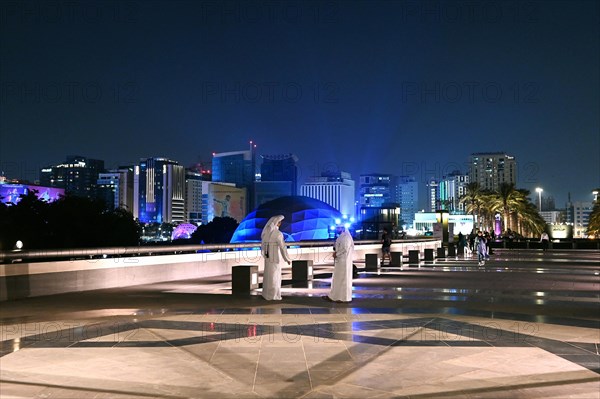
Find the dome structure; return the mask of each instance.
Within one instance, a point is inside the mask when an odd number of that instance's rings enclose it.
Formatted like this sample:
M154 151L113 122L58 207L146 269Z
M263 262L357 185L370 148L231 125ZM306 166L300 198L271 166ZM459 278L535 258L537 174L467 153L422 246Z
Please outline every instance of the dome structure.
M295 241L325 239L329 239L329 229L342 215L338 210L319 200L303 196L285 196L262 204L244 218L234 233L230 243L256 242L260 240L260 235L266 223L272 216L281 215L285 217L280 228L286 241Z

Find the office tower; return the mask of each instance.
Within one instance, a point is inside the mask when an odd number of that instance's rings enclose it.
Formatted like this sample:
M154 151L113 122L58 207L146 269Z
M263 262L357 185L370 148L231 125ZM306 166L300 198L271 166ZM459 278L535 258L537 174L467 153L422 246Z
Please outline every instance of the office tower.
M262 155L261 174L261 182L291 182L291 192L284 195L297 195L297 190L298 170L297 165L298 159L296 155L292 154L286 154L282 155Z
M434 212L440 208L439 189L439 182L432 177L426 185L427 191L428 207L429 212Z
M197 175L201 176L202 180L207 181L212 181L212 173L211 169L212 165L212 160L210 163L201 161L194 164L187 168L186 170L192 172Z
M556 209L554 197L552 196L545 196L542 194L535 196L534 201L533 201L537 209L540 209L545 212L553 211ZM540 204L540 196L541 198L541 207Z
M67 194L94 199L97 199L97 182L100 173L104 172L104 161L92 159L81 156L68 156L65 163L51 166L41 169L40 174L40 185L45 186L63 188Z
M418 184L416 180L413 176L399 176L397 180L397 187L396 191L397 193L396 202L400 204L400 227L407 229L412 227L414 221L415 215L418 211Z
M260 181L256 181L254 185L254 205L258 206L266 202L285 196L297 196L297 183L298 171L297 164L298 158L292 154L284 154L282 155L261 155L262 160L260 177Z
M593 209L593 202L585 202L577 201L569 204L568 205L567 213L568 217L568 222L571 222L573 226L573 238L587 238L587 230L591 213Z
M246 188L247 200L246 209L254 210L254 185L256 169L255 158L255 152L256 146L250 141L250 150L219 153L213 153L212 166L212 181L216 182L233 183L239 188Z
M470 167L469 178L471 182L478 182L481 190L497 191L502 183L516 184L517 180L517 167L515 158L502 152L496 152L492 153L475 153L471 155L470 162Z
M451 213L465 213L465 205L459 202L461 198L466 192L467 185L469 182L469 176L456 170L446 176L445 175L439 183L438 191L439 209L447 210Z
M108 209L122 208L132 212L134 207L133 200L134 184L133 180L134 166L124 166L111 171L100 173L97 181L98 189L98 198L104 201Z
M185 174L184 168L176 162L163 158L148 158L140 160L140 164L135 167L134 180L134 216L144 223L180 223L184 221L184 208Z
M320 176L309 177L301 186L300 195L320 200L328 204L339 211L343 215L350 217L355 217L355 183L351 178L350 173L339 171L322 172Z
M190 170L186 170L185 175L185 203L184 207L185 221L187 223L200 224L202 221L202 182L206 180L201 172Z
M359 202L361 207L380 207L388 203L394 203L396 199L396 196L393 176L386 174L381 174L374 173L368 174L360 175L359 195Z

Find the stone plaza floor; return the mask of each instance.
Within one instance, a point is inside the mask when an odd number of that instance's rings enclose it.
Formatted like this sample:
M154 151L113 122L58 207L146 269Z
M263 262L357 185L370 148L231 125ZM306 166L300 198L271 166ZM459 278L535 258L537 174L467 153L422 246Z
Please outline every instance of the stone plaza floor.
M0 303L0 398L397 398L600 398L600 251L578 251L497 250L485 266L478 266L475 258L453 258L359 274L353 283L353 301L348 304L329 303L320 298L328 293L333 265L315 265L315 280L302 287L291 283L291 269L284 270L283 301L271 302L261 299L259 290L247 296L231 295L230 276L31 298Z

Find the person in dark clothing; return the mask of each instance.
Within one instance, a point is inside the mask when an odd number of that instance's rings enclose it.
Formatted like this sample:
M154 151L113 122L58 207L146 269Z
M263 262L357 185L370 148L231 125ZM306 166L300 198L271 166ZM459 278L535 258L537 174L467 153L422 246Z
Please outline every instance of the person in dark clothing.
M541 235L540 241L542 244L542 248L544 252L547 251L547 250L549 246L549 235L544 231Z
M391 264L391 255L390 253L392 241L390 233L385 229L384 230L382 236L382 256L381 265L383 266L385 262L386 256L388 260L388 264L392 265Z

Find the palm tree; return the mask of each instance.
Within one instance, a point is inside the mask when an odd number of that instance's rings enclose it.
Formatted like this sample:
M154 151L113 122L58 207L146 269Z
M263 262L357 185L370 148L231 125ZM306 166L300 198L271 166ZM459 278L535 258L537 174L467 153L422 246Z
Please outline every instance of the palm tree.
M480 187L479 183L475 182L470 182L466 186L465 194L460 198L460 203L465 204L467 213L471 213L473 216L474 223L476 219L476 215L479 216L483 205L483 196L484 194ZM479 229L481 229L481 218L479 218Z
M546 221L542 217L538 211L538 207L530 201L528 201L523 203L519 210L518 214L519 218L519 224L521 229L520 233L523 235L530 235L539 236L545 230L546 226Z
M599 238L600 236L600 197L594 203L591 214L590 214L587 232L588 237L592 237Z
M503 230L510 228L514 230L514 227L511 222L511 215L520 207L523 202L522 192L516 189L514 183L507 183L505 182L500 184L498 189L490 199L491 203L490 206L492 210L501 213L503 218Z

